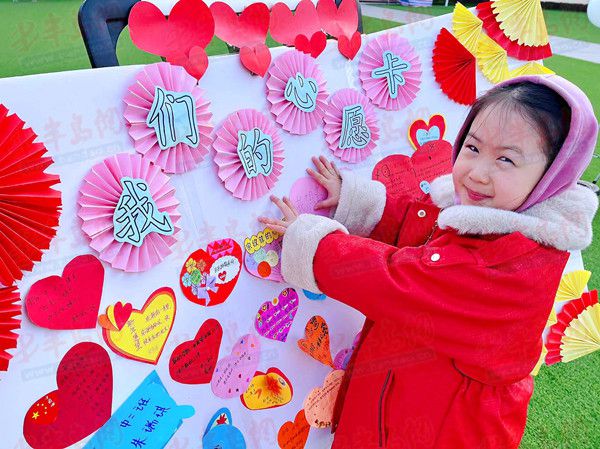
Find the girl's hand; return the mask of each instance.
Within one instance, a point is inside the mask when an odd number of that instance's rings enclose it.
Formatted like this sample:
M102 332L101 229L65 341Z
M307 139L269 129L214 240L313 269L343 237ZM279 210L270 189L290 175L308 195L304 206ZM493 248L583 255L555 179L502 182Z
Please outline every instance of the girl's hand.
M288 198L284 196L282 200L273 195L270 198L273 203L280 209L283 215L283 220L275 219L259 216L258 221L268 226L275 231L283 235L290 224L294 222L299 215L298 211Z
M312 157L313 162L318 171L316 172L310 168L307 169L307 173L327 190L328 194L327 199L316 204L314 210L336 207L339 202L342 182L342 178L335 164L323 156L318 157Z

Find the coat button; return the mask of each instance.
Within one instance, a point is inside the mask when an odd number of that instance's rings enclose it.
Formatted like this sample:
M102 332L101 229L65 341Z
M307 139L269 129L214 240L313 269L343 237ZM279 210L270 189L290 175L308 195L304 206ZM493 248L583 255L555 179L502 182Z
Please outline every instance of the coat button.
M439 255L441 254L435 253L431 255L431 261L435 262L439 261L441 256Z
M421 210L423 209L419 210L417 214L418 216L418 217L422 218L426 216L426 214L425 210Z

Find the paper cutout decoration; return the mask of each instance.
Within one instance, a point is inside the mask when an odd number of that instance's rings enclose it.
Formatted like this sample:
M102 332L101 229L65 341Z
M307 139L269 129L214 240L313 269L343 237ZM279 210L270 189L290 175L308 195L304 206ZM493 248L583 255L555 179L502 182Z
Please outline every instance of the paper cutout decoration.
M305 290L303 288L303 292L306 297L311 300L322 300L326 299L326 295L319 293L309 292L311 291Z
M240 397L242 404L247 408L251 410L261 410L279 407L288 403L292 400L293 394L293 387L291 383L284 373L277 368L271 367L265 373L257 371L251 381L246 390Z
M319 0L316 7L321 25L321 26L326 33L337 39L342 36L351 37L358 30L358 9L355 0L342 0L337 7L335 0Z
M259 362L260 350L260 342L257 336L248 334L241 337L233 347L230 355L223 358L218 361L211 381L211 389L216 396L225 399L241 395L247 388L255 372Z
M567 301L580 298L584 291L591 276L591 272L587 270L577 270L564 274L561 278L555 299L556 302Z
M344 375L344 370L334 370L328 374L322 387L313 389L306 398L303 405L306 419L310 426L317 428L323 428L330 427L332 423L334 408Z
M303 36L308 39L312 38L315 33L321 33L321 26L316 8L311 0L301 0L298 4L294 13L284 2L277 3L271 8L270 21L270 33L272 38L279 43L288 46L294 46L296 41L297 36Z
M115 330L103 326L103 337L107 345L116 353L126 358L152 364L157 364L174 322L176 310L176 302L173 290L168 287L162 287L153 292L147 300L141 310L133 309L124 326ZM107 321L101 320L101 324Z
M528 62L528 63L509 71L509 78L514 78L519 76L528 75L554 74L555 72L544 66L536 62Z
M297 292L292 288L286 288L273 300L264 302L260 307L256 316L254 324L259 335L277 341L285 342L298 309L299 299Z
M166 18L159 8L150 2L139 2L133 6L129 15L128 22L132 41L139 48L147 52L164 57L173 64L183 67L189 74L197 79L202 77L208 66L208 59L205 49L210 42L214 34L215 26L211 12L203 1L193 0L179 0L172 8L168 18Z
M328 366L334 367L330 349L329 328L324 318L320 316L312 316L307 323L305 327L305 338L298 340L298 347L304 352L316 360Z
M400 110L409 105L416 97L420 89L422 71L419 58L409 41L395 33L386 33L370 40L363 51L359 63L359 77L363 88L367 95L376 106L388 110Z
M279 430L277 438L279 447L282 449L304 449L309 434L310 428L305 415L304 409L301 409L296 415L294 422L288 421L283 424Z
M168 176L161 172L160 168L138 154L122 153L109 157L92 167L83 180L78 201L79 208L78 215L83 221L82 228L91 241L90 246L99 253L99 258L115 268L130 272L138 272L145 271L160 262L171 253L171 246L175 244L180 215L177 209L179 203L175 196L175 191ZM117 205L124 192L121 182L123 178L141 179L146 183L157 209L150 209L147 204L138 204L138 208L131 212L130 228L134 228L136 224L135 216L139 217L137 221L145 219L150 222L160 214L167 213L174 229L173 235L164 235L154 232L147 235L140 247L115 240L113 216L117 211Z
M21 320L17 316L21 315L21 307L19 303L20 298L16 286L11 287L0 287L0 371L7 371L12 355L6 351L16 348L19 335L14 332L20 329Z
M158 165L167 173L181 173L189 171L196 167L208 154L211 142L211 134L213 127L211 122L210 101L203 99L203 92L198 86L195 78L187 74L183 68L162 62L144 67L136 76L135 81L129 88L124 98L125 106L124 116L136 151L152 162Z
M238 280L242 264L242 249L234 239L223 239L211 242L206 249L198 249L187 258L180 272L180 286L186 298L195 303L206 306L213 306L223 303L232 292Z
M207 319L200 327L194 339L183 343L177 346L170 357L169 366L169 372L172 379L180 383L187 384L206 384L210 382L217 362L223 332L220 323L214 319Z
M509 39L517 41L518 43L533 46L546 45L549 41L540 0L496 0L491 2L491 7L496 15L501 28Z
M306 213L329 217L331 213L331 208L328 208L315 210L315 206L319 203L325 200L328 196L327 190L313 178L309 176L305 176L295 181L291 188L289 198L300 214Z
M270 111L275 117L275 121L285 130L293 134L308 134L317 128L321 123L327 102L326 81L313 58L309 56L294 50L290 50L277 57L269 70L266 83L267 89L267 99L270 104Z
M40 280L32 285L25 299L25 303L29 319L37 326L52 329L66 330L77 329L95 329L102 294L104 279L104 269L100 261L93 255L76 256L65 267L61 276L54 275Z
M35 142L38 136L15 114L9 115L9 110L0 103L0 286L12 286L14 281L22 279L23 271L32 270L34 263L41 260L43 250L48 249L58 226L61 207L61 193L51 187L60 181L58 176L44 172L53 162L42 142Z
M263 3L252 3L243 10L239 16L226 2L215 2L210 7L215 23L215 34L229 45L239 48L240 59L243 66L252 73L263 77L268 70L271 60L271 53L265 43L270 21L270 15L268 7Z
M499 44L503 48L507 51L508 56L522 60L533 61L547 58L553 55L549 41L543 44L537 45L529 45L519 43L518 39L512 39L505 34L498 19L497 12L493 8L494 2L481 2L476 6L478 16L482 21L487 34Z
M442 28L438 35L434 46L432 59L434 76L442 91L452 100L460 104L466 105L470 105L474 103L476 99L476 74L477 62L475 56L464 47L446 28Z
M164 448L181 425L185 419L194 415L195 411L193 407L188 405L178 405L165 388L156 371L152 371L132 393L86 445L85 449L120 449L124 447L139 448Z
M25 415L23 425L23 434L28 444L35 449L63 449L83 439L98 429L110 418L112 403L113 377L110 359L106 350L96 343L84 342L72 347L64 356L59 364L56 375L57 389L42 397L33 404Z
M440 113L430 116L428 124L422 119L415 120L410 126L408 132L408 139L415 151L431 146L430 142L436 142L443 141L446 128L446 122L444 117Z
M119 301L113 305L109 305L106 310L106 314L102 315L98 317L98 323L101 328L114 331L118 331L123 328L129 319L133 311L133 307L132 304Z
M596 289L592 291L583 293L581 297L565 304L561 311L557 316L557 323L551 327L546 339L546 345L548 352L545 364L550 365L560 362L566 363L596 351L600 349L600 306L598 302L598 293Z
M325 34L321 31L317 31L309 39L307 36L301 35L296 36L294 43L295 48L300 52L310 56L316 58L323 52L326 47L327 42L327 38Z
M233 425L231 413L228 408L220 408L213 416L209 422L204 432L202 440L202 445L203 449L246 449L246 444L242 433L238 428Z
M263 230L245 239L244 244L245 249L244 262L247 271L254 276L263 279L271 280L277 282L283 282L283 278L281 274L281 264L282 236L268 227Z
M346 370L347 366L354 351L358 345L361 336L361 332L358 332L354 339L351 347L340 350L336 355L334 359L334 368L341 370Z
M453 34L458 40L469 52L474 53L476 51L479 38L482 32L483 24L482 20L480 19L459 2L457 2L454 9L452 19L452 28Z
M507 54L506 51L487 35L482 35L479 40L477 49L476 51L477 63L483 74L489 81L496 84L509 78Z
M374 109L365 95L353 89L347 88L338 91L330 97L324 118L324 131L329 148L335 156L346 162L357 163L367 158L372 152L379 137L379 129Z
M254 200L264 195L273 188L282 171L284 158L282 141L276 128L266 116L257 110L245 109L230 114L216 132L213 146L216 152L214 160L218 167L218 175L226 189L232 193L234 197L244 200ZM246 133L250 133L250 140L241 137L240 131Z

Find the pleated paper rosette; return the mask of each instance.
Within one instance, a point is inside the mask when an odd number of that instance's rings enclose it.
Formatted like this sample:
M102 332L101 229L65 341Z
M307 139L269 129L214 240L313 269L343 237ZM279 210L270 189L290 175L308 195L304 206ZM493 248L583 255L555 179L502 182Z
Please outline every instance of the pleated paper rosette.
M138 73L135 83L130 86L124 100L126 106L124 114L128 128L129 133L133 140L136 151L160 167L167 173L181 173L189 171L196 167L204 158L208 154L211 142L211 134L213 127L211 123L212 115L209 108L211 103L203 97L203 91L198 87L196 79L187 73L183 67L171 65L165 61L147 66ZM160 147L155 129L147 125L147 119L153 105L157 85L165 91L190 94L194 100L197 135L193 136L197 143L196 147L187 143L178 142L164 150Z
M476 51L479 38L482 32L483 24L482 20L480 19L459 2L457 2L454 9L452 19L452 30L454 35L464 47L472 53Z
M12 287L0 287L0 371L7 371L12 355L8 353L8 350L16 348L18 337L17 331L20 327L21 320L17 317L21 315L20 296L15 286Z
M215 153L214 160L218 168L218 175L225 187L233 196L242 200L253 200L261 197L273 188L282 172L284 158L283 145L277 129L269 118L259 111L252 109L243 109L230 114L216 131L213 146ZM250 132L255 129L259 130L263 137L268 136L271 140L272 146L269 154L264 157L272 156L272 160L267 174L259 173L255 176L248 176L238 153L239 131ZM257 155L253 162L261 162Z
M314 58L296 50L290 50L277 57L269 69L266 82L267 92L267 99L270 104L270 111L275 117L275 121L285 130L292 134L302 135L310 133L321 124L328 95L326 91L326 81Z
M24 271L31 270L36 262L41 260L43 250L48 249L58 227L61 208L61 193L51 187L60 182L59 176L44 172L54 163L43 143L35 142L37 135L15 114L9 115L9 110L0 103L0 286L12 286L15 280L21 280Z
M405 39L394 33L387 33L370 40L363 50L359 63L359 76L364 90L375 106L388 110L399 110L404 108L415 99L420 89L421 77L422 73L420 59L408 40ZM395 78L402 81L394 83L394 87L390 87L390 80ZM407 62L409 68L398 70L398 67L406 66ZM384 70L391 67L397 70ZM389 76L384 76L384 72L389 73Z
M351 88L347 88L338 91L330 97L324 118L325 123L324 127L325 137L329 147L335 156L346 162L353 163L357 163L367 158L373 151L379 136L379 128L376 116L375 111L368 98L363 94ZM362 148L353 147L341 148L342 128L344 113L344 108L361 105L364 112L364 123L368 128L370 132L370 138L367 144Z
M175 198L175 190L168 176L161 171L160 167L138 154L121 153L110 157L93 166L84 179L80 190L78 216L83 220L82 229L90 239L90 246L99 253L99 258L115 268L128 272L143 272L158 264L172 252L171 248L176 242L176 236L179 230L178 224L180 217L178 210L179 201ZM156 206L155 214L167 214L172 224L173 230L172 236L155 232L148 233L139 246L127 242L117 241L115 236L114 219L115 212L124 190L121 181L124 177L143 180L147 183L151 197Z

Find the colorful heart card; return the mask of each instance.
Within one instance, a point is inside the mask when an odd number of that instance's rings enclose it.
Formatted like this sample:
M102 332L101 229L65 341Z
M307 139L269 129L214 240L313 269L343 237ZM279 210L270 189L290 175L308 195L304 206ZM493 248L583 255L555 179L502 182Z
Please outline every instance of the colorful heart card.
M288 378L277 368L271 367L265 373L258 371L255 374L246 390L240 397L243 405L250 410L260 410L279 407L288 403L292 400L293 394L293 388Z
M165 388L156 371L152 371L85 446L86 449L109 449L138 448L164 448L181 425L184 419L193 416L195 412L194 407L187 405L178 405Z
M229 409L225 408L221 408L212 417L203 435L202 442L203 449L246 449L246 444L242 433L238 428L233 425L231 413Z
M145 303L141 310L129 309L126 305L119 307L120 302L115 305L111 315L111 308L107 308L107 314L99 317L99 322L103 329L103 336L106 343L114 352L126 358L156 365L159 359L172 328L176 312L176 304L175 295L172 289L168 287L162 287L152 293ZM128 315L127 319L123 318Z
M242 264L242 249L236 241L230 238L214 241L208 245L206 250L200 248L189 256L181 269L180 278L180 286L185 296L191 301L201 305L212 306L223 303L229 296L233 290L238 280Z
M351 347L349 348L345 348L339 351L336 355L334 359L334 368L344 370L346 369L350 359L360 340L361 332L359 332L355 337Z
M422 119L418 119L411 124L408 131L408 138L415 151L420 149L429 142L443 140L444 138L446 127L446 122L444 116L440 114L430 116L428 124Z
M267 338L278 341L285 342L298 309L299 299L297 292L292 288L287 288L282 290L278 297L270 301L264 302L259 309L255 319L255 328L259 334Z
M31 321L38 326L50 329L62 330L81 329L94 329L102 295L104 276L104 269L100 261L93 255L76 256L65 267L61 276L51 276L40 280L33 284L28 293L25 302L27 313Z
M193 340L185 342L176 347L171 356L169 364L169 371L173 380L185 384L206 384L210 382L217 362L223 331L220 323L214 319L208 319L202 324Z
M84 342L74 346L65 354L58 367L56 377L57 389L42 397L31 406L24 418L23 434L28 444L35 449L63 449L83 439L98 429L110 418L112 403L113 377L111 362L106 350L96 343Z
M342 382L344 374L344 370L334 370L328 374L322 387L316 388L311 391L306 398L303 405L307 421L312 427L319 428L325 428L331 426L335 404Z
M279 447L282 449L304 449L309 434L310 428L305 415L304 409L301 409L296 415L294 422L288 421L283 424L279 430L277 439Z
M283 282L283 278L281 274L281 250L282 236L275 231L269 228L265 228L264 230L245 239L244 244L245 251L244 262L246 269L250 274L256 277L277 282Z
M211 382L211 389L216 396L224 399L238 396L246 390L255 372L259 362L260 350L260 342L257 336L247 334L239 339L232 349L231 354L219 360L215 369Z
M276 3L271 9L270 24L270 33L273 39L277 42L284 45L291 46L295 46L296 37L301 35L310 38L316 33L321 31L321 27L318 13L316 8L311 0L301 0L293 13L288 5L283 2Z
M326 189L314 179L311 177L302 177L295 181L290 191L290 199L300 214L307 213L329 217L331 213L331 208L319 209L314 208L317 204L327 199L328 193Z
M304 352L316 360L328 366L334 367L330 349L330 343L328 326L324 318L320 316L314 316L310 318L305 327L305 338L298 340L298 347Z
M358 29L358 10L356 0L342 0L338 7L336 0L319 0L317 4L317 10L322 28L330 35L337 39L343 36L351 38Z

